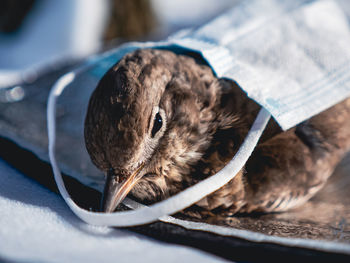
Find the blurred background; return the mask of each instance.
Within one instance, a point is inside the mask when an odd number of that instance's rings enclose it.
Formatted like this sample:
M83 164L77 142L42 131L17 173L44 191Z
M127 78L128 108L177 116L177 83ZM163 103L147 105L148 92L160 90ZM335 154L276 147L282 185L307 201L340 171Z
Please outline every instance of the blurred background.
M59 68L63 65L78 61L90 55L132 40L141 41L165 39L169 34L184 28L199 26L236 4L239 0L180 0L176 1L166 0L64 0L57 1L49 0L1 0L0 5L0 102L7 102L17 101L24 97L24 90L17 84L24 83L30 83L36 80L39 75Z

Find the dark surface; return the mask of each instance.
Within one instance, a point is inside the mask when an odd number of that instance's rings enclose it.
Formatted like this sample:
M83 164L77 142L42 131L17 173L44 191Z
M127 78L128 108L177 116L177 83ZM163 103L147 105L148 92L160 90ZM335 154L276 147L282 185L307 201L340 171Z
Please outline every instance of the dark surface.
M317 240L325 240L346 243L350 243L350 197L348 190L350 186L349 167L350 163L348 158L337 170L325 188L311 200L299 209L284 213L252 215L242 215L235 217L221 218L217 217L208 219L208 223L249 230L276 236L291 237L298 237ZM0 157L7 161L11 165L23 173L32 178L51 190L57 192L50 165L48 163L47 150L46 103L49 91L56 79L71 67L67 67L62 70L50 73L40 78L34 83L23 87L26 93L22 101L11 103L0 103ZM202 231L191 231L172 224L158 222L153 224L129 229L163 241L191 246L207 251L225 258L244 261L277 261L281 257L293 260L304 259L311 261L350 261L350 256L307 249L286 247L282 245L263 243L256 243L237 238L222 236ZM97 184L101 180L101 176L89 161L80 132L82 125L81 119L85 112L86 101L94 87L91 83L95 81L87 76L83 76L64 93L58 107L58 159L64 173L76 177L96 179ZM65 176L65 180L68 190L79 205L85 208L94 210L99 206L100 198L100 192L84 185L70 176Z

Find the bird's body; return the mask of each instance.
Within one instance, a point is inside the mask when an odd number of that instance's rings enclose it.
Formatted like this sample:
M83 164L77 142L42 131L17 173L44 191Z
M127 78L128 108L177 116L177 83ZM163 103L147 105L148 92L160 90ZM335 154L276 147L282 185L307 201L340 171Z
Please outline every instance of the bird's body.
M108 174L105 190L104 211L112 212L128 192L143 203L153 203L175 194L222 169L234 155L243 141L260 108L256 103L248 98L234 81L216 78L208 66L200 64L192 58L163 50L139 50L126 56L105 74L91 97L85 123L85 138L87 149L95 165ZM350 149L350 98L284 133L272 119L256 149L246 165L231 182L195 204L202 210L217 213L228 213L260 211L282 211L301 204L307 200L321 188L333 171L336 165Z

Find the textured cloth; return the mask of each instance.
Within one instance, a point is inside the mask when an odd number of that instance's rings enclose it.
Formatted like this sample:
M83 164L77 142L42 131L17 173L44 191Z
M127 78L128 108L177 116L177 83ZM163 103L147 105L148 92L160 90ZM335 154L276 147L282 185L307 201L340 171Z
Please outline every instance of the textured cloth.
M197 250L181 246L162 243L128 231L103 227L95 227L84 223L73 214L58 195L46 189L19 173L0 159L0 174L1 178L0 193L0 261L50 262L139 262L220 262L224 260Z

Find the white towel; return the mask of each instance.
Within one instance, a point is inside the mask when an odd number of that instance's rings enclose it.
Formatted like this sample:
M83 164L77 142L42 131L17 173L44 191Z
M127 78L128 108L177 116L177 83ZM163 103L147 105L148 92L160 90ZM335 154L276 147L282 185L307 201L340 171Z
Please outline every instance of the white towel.
M162 243L131 232L103 227L97 227L86 224L77 218L69 209L58 195L46 189L7 165L4 161L0 160L0 175L1 179L0 190L0 262L7 262L121 262L179 262L226 262L224 260L201 251L182 246Z

